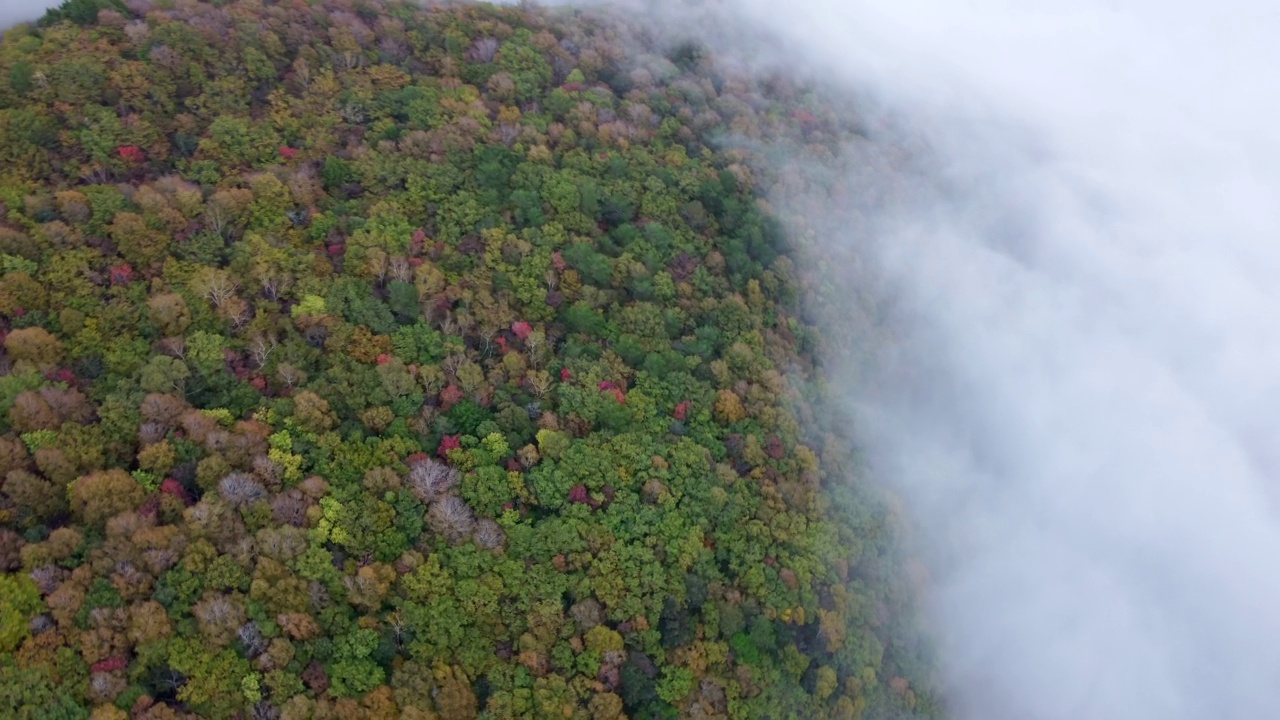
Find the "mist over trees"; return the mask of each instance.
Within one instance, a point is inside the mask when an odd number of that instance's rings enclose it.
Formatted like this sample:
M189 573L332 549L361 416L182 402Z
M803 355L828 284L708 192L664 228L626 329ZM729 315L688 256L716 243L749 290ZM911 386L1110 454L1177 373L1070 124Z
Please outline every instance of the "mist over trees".
M851 85L908 121L919 140L905 153L894 147L903 124L864 123L872 142L849 144L829 162L795 153L800 172L823 173L831 195L800 203L800 214L775 201L795 238L795 214L819 233L821 252L802 268L825 275L830 322L821 322L828 346L840 344L839 326L884 327L875 345L853 333L846 373L827 371L858 413L859 433L876 472L898 489L931 568L930 607L949 712L959 718L1252 718L1273 716L1280 705L1280 668L1272 659L1280 637L1280 583L1269 562L1280 550L1275 491L1280 462L1273 431L1280 392L1280 303L1272 277L1279 266L1276 149L1270 70L1276 63L1276 14L1267 2L1233 0L1210 17L1192 2L973 3L736 0L734 16L769 42L725 41L740 53L802 67L834 83ZM719 24L685 23L700 36L727 36ZM881 285L868 304L856 295L869 277ZM868 373L865 356L878 356L879 368Z

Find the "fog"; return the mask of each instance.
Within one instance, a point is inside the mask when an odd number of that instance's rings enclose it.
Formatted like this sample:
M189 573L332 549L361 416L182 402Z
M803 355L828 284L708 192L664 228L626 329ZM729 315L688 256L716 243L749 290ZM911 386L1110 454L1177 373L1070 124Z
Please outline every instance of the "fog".
M0 0L0 28L7 29L15 24L25 22L32 22L40 18L47 9L61 5L63 0Z
M1280 534L1275 505L1280 456L1280 301L1275 280L1280 266L1280 136L1275 125L1279 17L1273 4L1231 0L1210 10L1200 3L1136 1L897 0L884 2L742 0L728 4L762 31L779 34L795 62L871 93L910 119L933 156L905 205L859 208L870 217L865 230L829 234L822 242L864 256L892 291L904 322L878 369L844 386L879 472L904 495L933 569L929 617L941 649L947 701L958 718L1129 720L1280 717ZM869 189L878 179L863 174L850 181Z

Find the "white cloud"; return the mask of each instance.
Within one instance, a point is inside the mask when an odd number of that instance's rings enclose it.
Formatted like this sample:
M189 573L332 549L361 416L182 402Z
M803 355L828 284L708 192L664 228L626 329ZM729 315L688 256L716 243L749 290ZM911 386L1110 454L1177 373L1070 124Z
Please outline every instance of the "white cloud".
M1280 715L1280 535L1275 504L1280 462L1280 241L1280 133L1275 126L1278 11L1268 4L1235 0L1209 8L1188 2L1036 2L900 0L874 3L742 0L735 9L792 41L797 60L869 88L914 117L936 151L936 183L921 183L910 213L881 216L877 233L828 241L859 244L902 295L913 324L896 357L904 364L880 378L878 395L853 388L881 462L891 468L929 540L937 574L934 608L951 699L961 718L1134 719L1266 718Z

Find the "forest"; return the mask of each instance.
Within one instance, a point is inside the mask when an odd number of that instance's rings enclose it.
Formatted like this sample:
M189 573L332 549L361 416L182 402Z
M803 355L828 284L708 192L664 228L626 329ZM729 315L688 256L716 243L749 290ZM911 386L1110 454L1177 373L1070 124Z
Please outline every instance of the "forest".
M6 30L0 49L0 717L24 720L148 719L859 718L936 717L927 650L917 636L893 501L867 480L821 369L826 340L806 307L812 294L770 189L785 182L750 144L786 141L822 150L855 130L800 83L743 76L695 43L665 43L635 20L604 12L373 0L71 0L37 22Z

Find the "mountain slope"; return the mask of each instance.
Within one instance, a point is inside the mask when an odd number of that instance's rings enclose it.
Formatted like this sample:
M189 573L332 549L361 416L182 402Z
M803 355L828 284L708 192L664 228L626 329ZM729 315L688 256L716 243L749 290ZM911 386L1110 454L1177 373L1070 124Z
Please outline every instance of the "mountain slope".
M818 334L800 318L801 284L747 153L721 150L720 136L822 142L825 117L793 108L717 66L695 46L644 46L621 21L574 12L362 2L174 2L75 0L39 24L10 31L0 47L0 308L5 348L0 388L0 654L0 711L15 717L217 717L894 717L933 712L918 685L905 593L895 580L893 519L874 492L853 479L855 463L819 401Z

